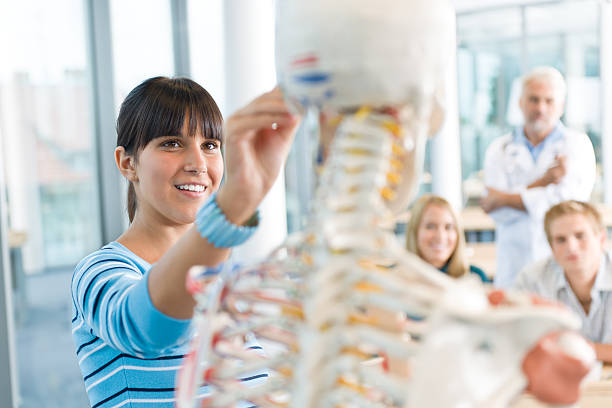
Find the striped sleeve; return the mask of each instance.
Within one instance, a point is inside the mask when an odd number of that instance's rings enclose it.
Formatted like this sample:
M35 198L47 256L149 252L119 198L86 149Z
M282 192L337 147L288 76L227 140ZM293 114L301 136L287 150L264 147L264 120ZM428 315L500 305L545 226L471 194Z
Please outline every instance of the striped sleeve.
M190 320L180 320L164 315L153 306L148 290L147 284L150 266L144 270L127 257L115 251L100 250L86 258L78 265L73 276L71 291L77 313L81 315L85 324L89 326L94 334L116 349L141 358L152 358L165 353L171 348L188 341L189 335Z

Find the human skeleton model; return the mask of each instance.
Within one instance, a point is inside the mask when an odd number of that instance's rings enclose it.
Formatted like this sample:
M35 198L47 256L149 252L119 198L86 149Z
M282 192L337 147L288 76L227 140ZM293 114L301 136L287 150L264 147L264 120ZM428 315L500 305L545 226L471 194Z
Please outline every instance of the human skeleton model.
M454 13L445 1L419 0L334 0L284 0L277 3L277 61L281 85L288 100L304 109L318 109L322 129L337 128L326 152L316 192L311 225L303 232L293 235L263 263L241 270L226 270L213 282L193 272L188 284L198 303L194 319L198 333L178 381L177 406L195 407L195 392L204 381L211 387L211 394L200 403L207 407L229 407L245 400L262 407L391 407L504 406L525 384L520 369L521 358L536 340L551 330L578 327L577 318L561 309L543 306L534 307L526 296L510 295L502 305L490 306L485 288L475 279L453 280L404 251L387 227L409 201L418 182L426 136L434 132L442 112L436 91L442 84L444 61L453 52ZM245 388L239 380L264 370L269 377L259 385ZM253 335L264 344L264 354L248 350L244 343ZM390 370L390 364L410 361L410 370Z

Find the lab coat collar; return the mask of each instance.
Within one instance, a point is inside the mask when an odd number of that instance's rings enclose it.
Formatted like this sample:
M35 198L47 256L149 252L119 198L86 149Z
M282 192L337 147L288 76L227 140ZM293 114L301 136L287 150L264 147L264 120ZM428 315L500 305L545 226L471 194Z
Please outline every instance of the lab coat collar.
M553 129L546 137L542 142L542 144L551 142L562 138L565 132L565 127L561 121L558 121ZM513 143L523 143L528 147L535 148L527 138L524 131L524 126L519 126L514 129L513 135Z

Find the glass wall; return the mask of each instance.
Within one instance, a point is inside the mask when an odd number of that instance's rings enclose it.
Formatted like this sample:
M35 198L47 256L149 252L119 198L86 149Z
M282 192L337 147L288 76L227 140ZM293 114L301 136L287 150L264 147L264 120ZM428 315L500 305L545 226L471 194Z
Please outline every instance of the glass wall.
M128 1L116 0L111 0L111 17L113 61L115 88L115 104L118 110L121 103L129 91L145 79L155 76L174 76L174 67L172 41L171 13L169 0L132 0Z
M0 130L3 156L1 160L7 180L8 223L15 303L16 338L21 407L66 406L66 395L74 407L88 405L74 354L70 332L69 288L71 271L78 260L101 244L100 214L93 129L91 71L88 56L85 10L83 0L61 0L50 2L26 0L20 2L0 1Z
M191 66L191 77L208 91L217 103L222 113L226 116L226 93L225 82L226 78L225 61L224 12L224 0L208 0L204 2L200 0L188 0L189 51Z
M0 119L9 204L9 229L28 234L23 247L24 271L30 275L73 264L83 255L100 244L99 210L97 194L92 132L90 74L87 59L84 13L82 0L62 0L51 4L30 0L3 6L1 23L2 63L0 67Z
M7 179L8 220L0 220L8 224L13 277L19 392L20 407L84 407L88 404L71 337L69 285L74 265L84 256L102 245L100 178L98 167L98 137L116 138L115 134L96 135L96 110L91 52L88 40L92 31L86 0L60 0L49 2L26 0L19 2L0 0L0 129L3 156L1 160ZM106 61L113 73L114 83L107 84L113 91L116 110L128 91L147 77L159 75L174 75L170 0L110 1L112 44L107 44L112 50L112 61ZM102 160L113 161L112 154Z
M475 204L483 188L481 171L486 149L492 140L504 134L521 123L522 117L518 105L520 94L519 76L536 66L549 65L559 69L566 78L568 86L566 110L562 119L567 126L587 133L593 142L598 164L598 174L601 174L601 137L600 72L599 2L595 0L585 0L572 2L546 3L457 14L458 56L458 83L462 169L464 184L464 196L470 204ZM594 201L601 201L601 175L592 196Z

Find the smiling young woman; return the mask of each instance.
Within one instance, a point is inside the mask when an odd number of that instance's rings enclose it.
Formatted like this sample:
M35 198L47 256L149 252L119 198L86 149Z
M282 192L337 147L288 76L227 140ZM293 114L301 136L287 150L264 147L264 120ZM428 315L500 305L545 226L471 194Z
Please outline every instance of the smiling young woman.
M459 220L450 203L443 198L435 195L428 194L421 197L416 201L411 209L411 216L406 228L406 246L407 250L418 255L422 259L437 269L453 277L459 278L469 272L478 275L483 282L487 283L491 281L481 269L473 265L468 265L465 253L465 242L464 233Z
M117 145L115 159L119 170L128 181L128 211L130 226L121 236L83 259L75 269L71 286L73 305L73 333L78 359L92 407L120 406L146 402L161 407L172 407L176 372L186 351L192 334L190 321L195 303L185 286L187 271L195 265L214 267L226 259L231 248L245 241L257 227L244 224L255 214L259 204L275 180L286 157L298 122L289 112L278 89L264 94L230 117L224 129L222 117L212 97L198 84L188 79L156 77L145 81L130 92L122 104L117 123ZM223 143L228 164L225 170L221 150ZM266 374L252 376L248 381L260 381ZM206 396L208 386L203 386L198 395ZM219 187L225 171L225 184Z

